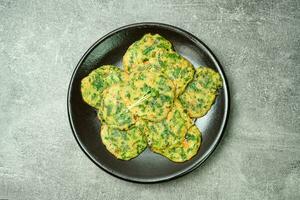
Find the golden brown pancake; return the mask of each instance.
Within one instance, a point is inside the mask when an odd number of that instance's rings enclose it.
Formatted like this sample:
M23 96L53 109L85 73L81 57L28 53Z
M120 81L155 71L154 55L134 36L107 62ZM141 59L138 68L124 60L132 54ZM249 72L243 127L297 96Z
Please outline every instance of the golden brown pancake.
M117 158L123 160L129 160L137 156L144 151L147 146L146 139L139 127L139 125L135 125L126 131L114 128L112 128L105 124L102 124L100 133L102 141L108 151L112 154Z
M127 84L124 94L125 98L125 102L128 108L134 115L146 120L153 121L160 121L165 119L173 104L175 88L172 82L166 78L163 74L155 72L149 71L140 72L132 73L130 80Z
M177 99L172 109L169 113L166 119L165 119L160 122L148 122L146 123L148 131L145 133L147 137L148 144L150 148L153 152L159 153L166 148L171 148L180 145L184 141L184 137L188 130L193 124L192 120L185 112L180 102Z
M104 90L103 93L103 99L100 106L98 114L100 120L107 124L111 127L116 128L123 130L127 130L129 127L135 123L135 119L134 116L127 107L125 103L124 96L125 87L127 87L123 84L115 84L110 87Z
M209 68L205 67L201 67L196 70L195 77L193 81L189 83L185 91L179 98L183 106L188 112L190 117L196 118L204 116L210 109L213 104L218 93L218 89L222 87L222 80L219 74L213 70Z
M99 108L102 97L102 92L108 87L116 83L122 82L123 78L123 72L117 67L110 65L104 65L94 70L86 77L81 81L81 91L83 99L83 100L91 106L97 108Z

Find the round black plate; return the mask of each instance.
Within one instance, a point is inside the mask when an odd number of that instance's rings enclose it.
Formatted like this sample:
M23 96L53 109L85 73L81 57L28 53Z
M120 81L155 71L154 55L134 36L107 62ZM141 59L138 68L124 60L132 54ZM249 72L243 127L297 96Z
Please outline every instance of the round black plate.
M186 174L197 167L206 160L220 142L228 116L229 104L229 99L228 88L224 74L219 63L216 58L204 43L191 34L179 28L165 24L155 23L139 23L125 26L111 32L100 39L93 45L89 49L80 60L73 73L70 83L68 93L68 113L70 124L77 142L85 153L94 163L107 172L120 178L131 181L144 183L164 181ZM197 155L187 162L181 163L175 163L160 155L153 153L147 149L140 155L136 158L129 161L118 160L108 152L102 143L99 135L100 123L96 115L96 111L85 103L82 99L80 89L80 81L94 69L102 65L111 64L121 66L122 57L129 46L135 41L139 39L146 33L158 33L173 43L175 50L192 62L196 66L204 65L212 68L220 73L223 79L224 85L219 94L214 105L207 115L197 120L196 124L203 133L203 141Z

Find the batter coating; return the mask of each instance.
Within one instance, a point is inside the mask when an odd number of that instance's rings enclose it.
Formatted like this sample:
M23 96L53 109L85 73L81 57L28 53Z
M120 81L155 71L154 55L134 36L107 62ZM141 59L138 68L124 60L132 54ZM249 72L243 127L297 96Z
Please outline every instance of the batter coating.
M178 146L183 142L185 134L188 130L193 124L192 119L185 113L181 104L178 100L176 100L172 109L168 114L167 118L162 121L157 123L151 122L146 123L148 131L145 133L147 137L147 141L150 148L153 152L159 153L166 148L170 148Z
M187 131L187 132L181 145L174 147L169 148L169 147L159 152L156 152L166 157L172 161L177 162L183 162L189 160L194 156L196 155L200 147L201 143L201 135L202 135L198 128L194 125Z
M123 58L123 62L124 68L126 72L130 73L134 71L146 71L152 69L164 73L166 77L173 81L176 88L176 97L183 92L187 84L193 79L194 71L194 66L186 59L174 51L171 43L157 34L156 35L146 34L143 38L131 45L125 54Z
M171 51L173 47L171 43L167 40L158 34L153 35L149 34L145 34L142 38L131 45L128 49L123 57L123 65L125 72L130 73L134 71L143 71L147 68L148 68L150 63L149 60L155 58L157 51L163 50L167 51ZM157 63L151 62L152 65Z
M125 86L122 84L115 84L110 87L104 90L103 93L103 98L98 114L99 119L104 122L110 126L122 130L127 130L136 121L132 113L127 107L124 100L124 96Z
M125 130L121 130L114 128L112 128L105 124L102 124L100 133L102 141L108 151L112 154L117 158L123 160L129 160L137 156L144 151L147 146L146 139L145 137L140 130L138 125L135 125L126 131Z
M149 71L145 72L138 72L130 74L130 81L128 82L124 92L125 100L127 107L134 115L146 120L153 121L160 121L165 119L173 104L175 88L172 82L166 78L163 74L155 72Z
M201 67L196 70L195 77L193 81L189 83L184 92L179 98L183 106L188 112L190 117L196 118L204 116L210 109L213 104L218 93L218 89L222 87L222 80L219 74L213 70L209 68L205 67Z
M103 90L116 83L122 82L123 78L123 72L117 67L110 65L104 65L94 70L86 77L81 81L81 91L83 99L86 103L93 107L98 108L99 108L102 97L102 94Z
M165 53L157 54L157 60L163 70L164 68L164 74L171 80L172 80L176 88L176 97L180 95L185 89L185 88L190 81L192 81L195 72L194 67L189 61L177 53L175 52L163 52Z

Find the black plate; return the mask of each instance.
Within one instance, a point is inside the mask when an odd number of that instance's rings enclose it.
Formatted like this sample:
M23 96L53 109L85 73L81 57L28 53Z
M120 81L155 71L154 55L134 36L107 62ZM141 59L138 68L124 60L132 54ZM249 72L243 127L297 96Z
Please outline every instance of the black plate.
M224 74L219 63L216 58L204 43L191 34L179 28L165 24L155 23L139 23L125 26L111 32L100 39L93 45L89 49L80 60L73 73L70 83L68 93L68 113L70 124L77 142L85 153L94 163L107 172L115 176L126 180L143 183L165 181L185 174L193 170L206 160L220 142L228 116L229 104L229 99L228 88ZM223 79L224 86L221 90L214 105L207 115L197 120L196 124L203 133L203 142L197 155L189 161L182 163L175 163L170 161L164 157L146 150L136 158L129 161L124 161L118 160L108 152L102 143L99 134L100 124L97 118L95 110L82 101L80 89L80 81L94 69L105 64L111 64L121 66L122 57L130 44L139 39L146 33L158 33L173 43L175 50L192 62L196 66L202 65L211 67L219 72Z

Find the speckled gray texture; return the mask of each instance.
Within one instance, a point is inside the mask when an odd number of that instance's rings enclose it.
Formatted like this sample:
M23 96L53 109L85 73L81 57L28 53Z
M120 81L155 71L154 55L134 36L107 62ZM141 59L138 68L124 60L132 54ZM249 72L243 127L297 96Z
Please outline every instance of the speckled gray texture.
M32 200L49 199L156 199L213 199L250 199L254 200L269 199L300 199L300 60L300 0L255 1L243 0L220 1L215 0L197 1L170 0L166 1L117 1L74 0L62 1L54 1L0 0L0 138L0 199L28 199ZM68 121L66 105L67 89L71 74L79 59L92 43L115 28L128 24L143 21L154 21L168 23L182 28L196 35L210 47L219 59L227 75L231 92L231 114L224 138L219 147L205 164L193 172L181 178L165 183L150 185L135 184L123 181L109 175L93 164L80 149L73 136Z

